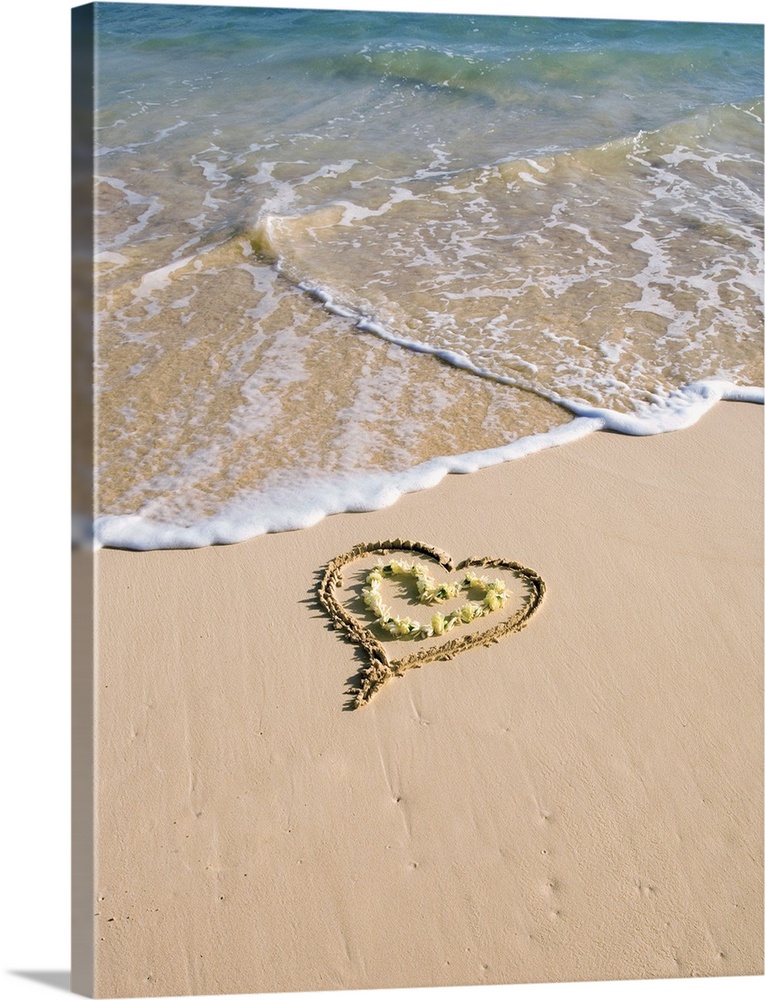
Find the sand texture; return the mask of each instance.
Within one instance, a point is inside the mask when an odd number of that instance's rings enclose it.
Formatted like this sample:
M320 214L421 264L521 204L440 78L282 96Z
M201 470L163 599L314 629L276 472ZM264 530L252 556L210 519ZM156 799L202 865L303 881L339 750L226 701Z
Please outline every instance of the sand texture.
M406 496L386 511L330 517L309 530L265 536L231 547L139 553L103 550L96 555L96 995L135 996L754 974L762 973L762 561L763 409L725 402L688 431L644 439L597 433L579 442L467 476L448 476L436 489ZM448 554L455 565L476 555L532 567L547 587L542 604L523 629L394 676L362 708L350 708L367 655L331 619L317 592L329 564L358 544L398 538L417 540Z
M447 554L423 543L401 538L360 544L330 561L319 584L317 596L335 625L346 632L370 661L359 669L360 684L350 688L353 708L363 707L389 679L434 660L449 660L472 647L490 644L523 627L540 606L545 587L544 582L534 571L513 562L489 557L470 557L456 566ZM350 593L342 594L348 583L343 577L343 570L364 561L371 555L376 556L371 567L383 565L390 559L426 555L427 563L417 563L428 574L438 567L457 576L457 586L466 571L490 569L502 573L501 579L508 589L511 585L524 592L511 614L499 615L499 623L488 626L478 620L471 631L460 626L467 624L457 619L461 634L450 640L447 632L441 641L430 635L431 642L405 642L404 646L415 647L412 651L402 649L398 660L392 651L401 641L391 643L389 635L369 624L369 615L364 619L365 606L355 591L363 588L369 564L357 574L358 582ZM414 590L407 604L423 607ZM449 579L442 574L434 584L449 584ZM454 597L452 608L465 606ZM401 609L400 621L409 609L405 604ZM427 612L423 619L427 624Z

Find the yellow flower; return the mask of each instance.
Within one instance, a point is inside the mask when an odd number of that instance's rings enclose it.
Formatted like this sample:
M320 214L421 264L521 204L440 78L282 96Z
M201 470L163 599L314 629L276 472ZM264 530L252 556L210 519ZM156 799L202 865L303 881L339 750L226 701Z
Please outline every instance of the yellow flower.
M403 636L417 631L419 628L419 623L408 617L403 619L396 619L398 630L398 634Z
M508 595L504 581L498 579L491 582L469 570L458 582L438 584L430 575L424 565L400 560L392 560L387 566L380 563L367 574L367 585L362 591L363 603L375 616L379 626L393 636L414 636L427 637L444 634L462 622L468 623L502 607ZM392 615L390 608L383 604L381 584L384 579L395 575L411 577L415 580L420 603L427 604L437 603L458 596L461 588L475 588L483 591L484 595L482 602L468 600L462 607L446 615L436 613L426 625L408 617L402 618Z
M474 619L483 615L483 608L478 604L474 602L469 602L457 610L461 621L468 623Z
M392 574L397 575L404 575L410 573L412 569L412 565L408 562L395 560L391 560L390 567Z
M489 590L483 602L484 605L487 610L492 611L498 610L504 606L506 599L506 595L498 593L493 590Z

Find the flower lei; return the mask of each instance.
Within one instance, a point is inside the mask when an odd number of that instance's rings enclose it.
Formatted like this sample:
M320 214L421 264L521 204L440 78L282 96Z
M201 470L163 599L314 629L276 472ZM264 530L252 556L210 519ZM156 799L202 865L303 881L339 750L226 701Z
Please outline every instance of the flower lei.
M461 623L468 623L504 606L508 595L505 583L499 579L492 581L468 571L460 582L437 584L422 564L392 560L387 565L379 564L368 574L362 596L365 606L375 614L377 625L394 636L428 637L442 635ZM469 601L446 616L436 612L428 623L424 624L409 617L402 618L392 614L391 609L382 603L381 585L384 577L407 576L414 578L421 604L434 604L458 596L460 585L484 591L482 602Z

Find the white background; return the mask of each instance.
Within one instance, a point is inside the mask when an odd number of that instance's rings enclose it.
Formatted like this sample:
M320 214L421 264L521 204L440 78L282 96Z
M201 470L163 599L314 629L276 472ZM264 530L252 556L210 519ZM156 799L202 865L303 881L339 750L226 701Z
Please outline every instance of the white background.
M2 201L1 223L3 311L0 326L0 377L2 381L2 487L3 573L2 703L1 854L0 992L10 1000L61 996L69 966L69 636L69 77L70 3L65 0L18 0L2 9ZM620 4L593 0L510 0L503 4L477 0L403 0L266 3L260 6L306 6L315 8L396 9L444 12L763 22L760 5L745 0L621 0ZM480 989L387 991L403 1000L477 999L502 996L505 1000L564 1000L660 997L683 998L753 997L761 992L762 978L484 988ZM343 993L339 1000L365 1000L367 993Z

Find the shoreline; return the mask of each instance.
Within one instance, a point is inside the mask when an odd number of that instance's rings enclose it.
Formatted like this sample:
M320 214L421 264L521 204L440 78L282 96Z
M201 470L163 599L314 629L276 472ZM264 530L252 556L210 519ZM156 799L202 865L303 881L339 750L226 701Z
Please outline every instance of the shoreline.
M110 547L135 551L200 548L211 545L241 544L266 534L309 529L325 518L339 514L374 512L394 505L402 496L437 487L446 475L474 473L501 463L513 462L545 450L568 445L601 430L639 437L675 432L693 426L721 401L765 404L765 387L743 386L718 379L707 379L671 392L662 406L653 403L642 411L628 414L558 399L548 399L571 414L571 419L546 431L522 436L504 445L432 458L400 471L333 473L317 489L307 482L278 487L272 493L264 491L254 513L237 506L189 526L154 521L137 514L98 516L93 525L95 548ZM87 543L85 525L78 522L74 527L80 543ZM300 501L295 505L295 492L300 492ZM502 379L483 373L501 383Z
M762 561L763 413L760 406L723 402L685 431L645 438L603 433L464 476L452 475L379 511L328 516L311 528L262 536L235 545L141 552L103 549L96 553L98 769L96 995L131 996L762 974ZM520 633L396 677L364 707L348 712L346 691L361 662L315 598L325 565L358 543L399 537L419 540L461 559L477 554L517 561L539 573L548 588L540 612Z

